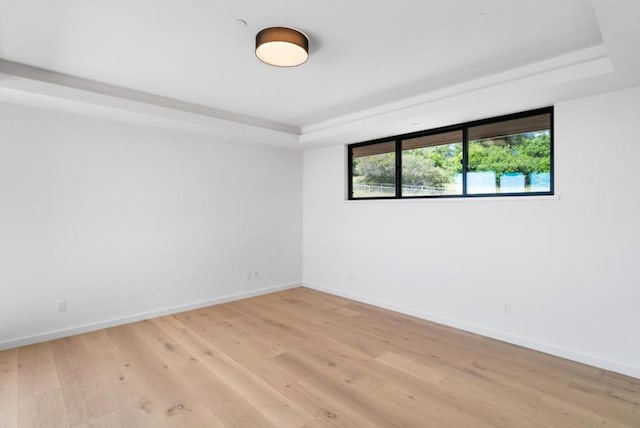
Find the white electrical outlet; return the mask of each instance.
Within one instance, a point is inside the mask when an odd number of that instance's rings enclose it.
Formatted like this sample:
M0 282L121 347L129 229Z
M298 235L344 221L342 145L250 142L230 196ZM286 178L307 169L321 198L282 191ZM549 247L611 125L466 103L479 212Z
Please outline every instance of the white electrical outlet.
M257 271L253 272L253 277L254 279L258 279L259 277L259 273L260 272Z
M67 301L65 300L60 300L56 301L56 308L57 312L65 312L67 309Z
M246 272L246 280L252 280L253 278L253 273L251 272Z
M503 304L503 312L505 316L510 316L511 314L511 305L510 303L507 303Z

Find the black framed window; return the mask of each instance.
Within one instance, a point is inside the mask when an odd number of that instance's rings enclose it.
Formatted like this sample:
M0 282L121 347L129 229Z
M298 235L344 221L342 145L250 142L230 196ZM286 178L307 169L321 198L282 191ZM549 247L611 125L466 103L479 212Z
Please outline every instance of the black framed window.
M540 109L382 139L348 146L349 199L430 198L439 197L518 196L553 194L553 107Z

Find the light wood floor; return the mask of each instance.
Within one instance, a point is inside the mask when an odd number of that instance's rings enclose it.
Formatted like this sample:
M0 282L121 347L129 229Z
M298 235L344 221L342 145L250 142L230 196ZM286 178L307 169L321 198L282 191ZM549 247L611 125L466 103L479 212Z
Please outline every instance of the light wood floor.
M6 351L0 353L0 427L313 427L336 426L367 427L640 427L640 381L388 311L303 288L296 289Z

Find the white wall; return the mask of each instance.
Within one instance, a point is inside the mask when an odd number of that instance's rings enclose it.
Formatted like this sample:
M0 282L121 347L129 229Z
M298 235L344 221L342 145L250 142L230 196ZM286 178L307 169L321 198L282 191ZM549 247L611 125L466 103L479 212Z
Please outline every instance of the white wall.
M77 331L76 327L90 324L86 329L179 309L175 306L211 303L230 296L250 294L263 289L296 284L301 282L302 210L302 153L249 145L231 145L196 136L9 105L0 105L0 349ZM59 299L68 300L68 312L56 313L54 303ZM245 271L260 271L259 279L247 281Z
M640 87L629 90L561 103L555 109L556 198L393 201L345 201L345 146L333 146L304 153L304 284L387 307L631 375L640 377L640 178ZM503 315L502 304L512 304L512 316Z
M302 166L300 153L254 146L225 144L209 138L0 104L0 348L143 317L301 282ZM345 150L341 144L304 153L304 281L308 285L640 377L640 275L637 268L640 252L640 186L637 173L640 154L640 88L558 104L556 108L556 181L559 198L393 201L345 201ZM68 312L56 313L55 300L67 299ZM246 281L245 271L260 271L258 280ZM512 304L512 316L502 315L502 303Z

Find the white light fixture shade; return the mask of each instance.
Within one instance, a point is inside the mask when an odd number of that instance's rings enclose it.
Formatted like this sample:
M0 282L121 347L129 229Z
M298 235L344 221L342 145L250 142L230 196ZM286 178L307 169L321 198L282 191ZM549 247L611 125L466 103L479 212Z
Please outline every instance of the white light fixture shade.
M256 56L263 62L270 65L282 67L291 67L300 65L306 62L308 58L308 38L302 33L294 29L283 27L272 27L261 30L256 36Z

